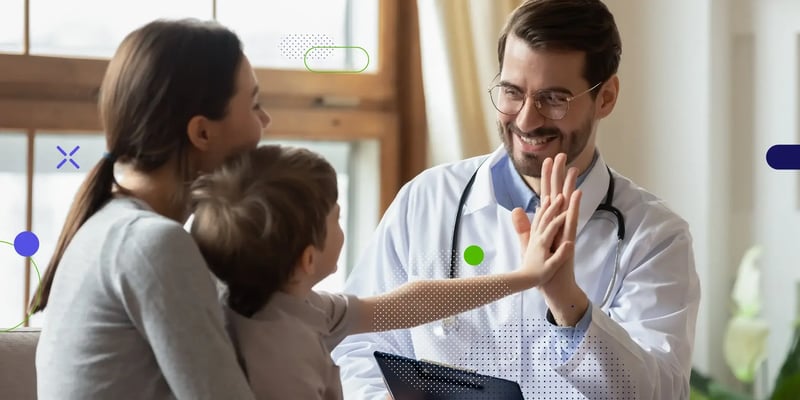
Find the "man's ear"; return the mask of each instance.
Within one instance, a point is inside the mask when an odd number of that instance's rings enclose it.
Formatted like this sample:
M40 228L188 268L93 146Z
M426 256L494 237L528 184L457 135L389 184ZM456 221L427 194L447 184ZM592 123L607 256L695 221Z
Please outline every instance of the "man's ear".
M204 116L197 115L192 117L187 125L187 137L194 147L202 151L207 151L210 147L210 140L209 129L210 121Z
M596 106L596 114L598 119L604 118L612 112L615 106L619 92L619 80L616 74L614 75L602 85L595 102Z

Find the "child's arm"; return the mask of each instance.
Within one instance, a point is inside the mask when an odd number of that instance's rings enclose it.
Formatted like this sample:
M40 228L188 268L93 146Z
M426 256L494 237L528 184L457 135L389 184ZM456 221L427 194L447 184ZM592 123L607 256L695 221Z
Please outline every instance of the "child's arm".
M563 196L559 195L550 205L549 197L545 198L534 218L530 231L518 228L528 223L526 213L519 208L512 211L512 218L521 242L524 258L522 267L515 271L501 274L464 278L409 282L390 292L381 295L359 299L357 307L359 311L351 334L409 328L467 311L492 302L504 297L539 285L547 281L570 256L574 243L565 240L558 249L553 250L552 246L557 233L564 227L566 221L576 225L580 194L577 190L572 197L568 208L562 212Z

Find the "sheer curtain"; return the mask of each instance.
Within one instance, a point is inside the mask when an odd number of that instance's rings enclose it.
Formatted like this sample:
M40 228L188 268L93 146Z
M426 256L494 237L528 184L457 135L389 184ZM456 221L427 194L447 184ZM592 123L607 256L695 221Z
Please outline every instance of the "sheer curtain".
M497 54L497 39L507 16L522 0L418 0L420 26L422 65L428 127L428 161L430 166L490 152L501 143L496 131L495 112L486 90L498 71Z

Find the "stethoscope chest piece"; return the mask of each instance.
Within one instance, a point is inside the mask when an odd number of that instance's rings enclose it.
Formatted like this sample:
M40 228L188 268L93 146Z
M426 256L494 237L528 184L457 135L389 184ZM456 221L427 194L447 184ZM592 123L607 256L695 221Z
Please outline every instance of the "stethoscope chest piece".
M442 320L442 333L445 335L449 335L458 332L459 328L459 322L457 316L451 316Z

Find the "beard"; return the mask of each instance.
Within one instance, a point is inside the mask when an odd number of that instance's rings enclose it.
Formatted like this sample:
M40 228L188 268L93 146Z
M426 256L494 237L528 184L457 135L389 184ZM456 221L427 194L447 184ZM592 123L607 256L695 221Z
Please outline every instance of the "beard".
M529 132L522 132L513 121L503 126L501 121L497 121L498 132L508 155L515 169L522 175L537 178L541 177L543 161L547 158L553 158L559 153L566 153L568 166L584 151L591 136L594 116L590 115L578 129L571 131L568 135L556 127L541 127ZM553 142L558 146L554 146L546 153L530 153L520 150L514 151L515 144L513 135L519 135L523 137L534 139L541 139L554 136Z

